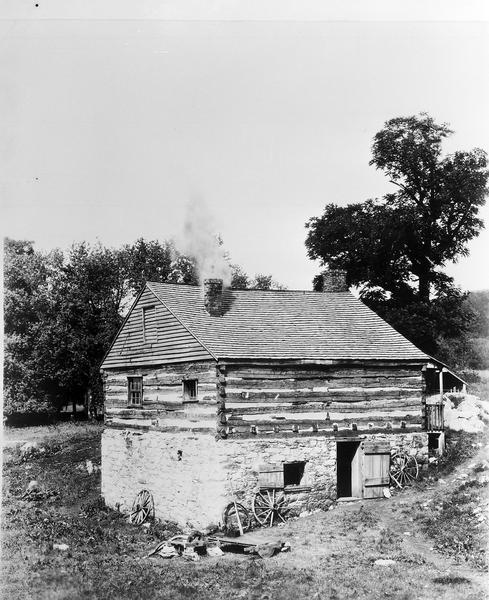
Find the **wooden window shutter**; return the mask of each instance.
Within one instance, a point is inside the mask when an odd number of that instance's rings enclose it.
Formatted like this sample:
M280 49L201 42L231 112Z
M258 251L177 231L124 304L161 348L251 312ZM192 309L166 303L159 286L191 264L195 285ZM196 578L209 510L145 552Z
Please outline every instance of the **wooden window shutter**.
M390 479L389 477L390 463L390 442L382 441L363 442L363 498L375 498L383 496L383 488L388 487Z
M261 464L259 467L259 485L260 489L265 488L284 488L284 473L283 464L279 463L274 464Z

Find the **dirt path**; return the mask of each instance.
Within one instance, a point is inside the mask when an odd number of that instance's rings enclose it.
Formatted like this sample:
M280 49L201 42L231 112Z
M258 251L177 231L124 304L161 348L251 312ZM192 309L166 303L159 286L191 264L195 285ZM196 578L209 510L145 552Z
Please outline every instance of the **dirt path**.
M437 481L427 484L422 491L416 488L408 488L401 493L395 494L391 501L390 510L382 511L384 522L391 527L396 527L403 532L403 543L408 550L414 553L418 553L437 568L444 571L448 575L452 577L463 577L474 580L484 589L489 590L489 579L487 575L470 568L466 563L457 561L434 550L432 541L417 527L409 513L410 508L420 503L423 507L432 503L439 493L452 488L461 482L468 480L470 471L475 465L483 463L489 459L489 444L485 444L475 456L468 459L455 468L453 472Z
M489 446L483 446L476 456L467 460L450 474L442 479L394 493L390 499L364 500L337 503L330 511L317 513L298 519L293 519L270 529L256 529L252 536L263 541L289 541L292 547L293 564L302 568L317 564L337 562L341 564L348 555L359 557L359 562L366 558L373 569L377 558L393 559L400 568L419 569L420 588L418 598L486 598L485 590L489 590L489 583L487 575L434 549L434 541L426 536L420 525L413 516L424 505L429 506L441 491L450 489L467 479L470 467L487 459ZM441 582L438 589L429 586L436 581ZM427 589L422 591L422 580ZM384 571L385 575L392 576L390 572Z

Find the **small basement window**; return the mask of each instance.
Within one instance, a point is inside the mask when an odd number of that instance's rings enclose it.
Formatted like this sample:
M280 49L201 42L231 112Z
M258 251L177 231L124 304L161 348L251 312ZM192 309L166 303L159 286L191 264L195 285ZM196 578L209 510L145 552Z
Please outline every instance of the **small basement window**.
M142 386L143 378L141 377L128 377L128 404L132 406L142 406L142 400L143 384Z
M303 481L306 462L292 462L290 463L284 463L283 467L284 471L284 487L291 486L299 486L303 485L302 481Z
M444 451L445 444L445 440L443 432L435 432L433 433L428 433L428 448L429 456L442 456Z
M197 401L198 391L198 379L189 379L187 380L183 380L183 400L188 402L189 401Z

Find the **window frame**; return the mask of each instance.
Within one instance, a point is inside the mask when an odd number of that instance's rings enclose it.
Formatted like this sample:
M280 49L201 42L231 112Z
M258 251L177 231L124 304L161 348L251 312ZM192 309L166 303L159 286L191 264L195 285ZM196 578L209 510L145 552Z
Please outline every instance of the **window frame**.
M182 396L183 402L198 402L198 378L188 378L182 380ZM192 384L195 386L194 389L194 395L188 392L187 387Z
M146 320L148 312L152 310L155 311L155 317L156 315L156 308L155 304L150 306L142 306L142 336L144 344L151 344L158 340L156 338L151 340L148 339L147 327Z
M137 407L142 407L143 403L143 376L127 376L128 384L128 396L127 400L128 406L132 408ZM132 394L139 393L139 402L132 402ZM139 390L132 387L135 382L140 382Z
M307 491L311 489L311 485L307 482L307 478L306 469L308 461L306 460L299 461L298 459L294 461L289 461L283 462L283 487L284 491ZM302 465L302 472L300 482L292 484L290 483L286 483L286 467L291 465Z

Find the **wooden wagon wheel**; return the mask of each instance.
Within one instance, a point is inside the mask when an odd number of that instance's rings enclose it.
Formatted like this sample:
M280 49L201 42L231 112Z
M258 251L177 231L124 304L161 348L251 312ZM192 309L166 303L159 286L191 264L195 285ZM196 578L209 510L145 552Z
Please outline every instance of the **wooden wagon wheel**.
M251 526L251 520L249 512L242 504L235 502L230 502L225 508L223 512L223 523L225 531L231 533L239 532L240 534L249 530Z
M257 522L262 526L272 526L274 522L279 519L285 523L284 515L286 502L285 495L281 492L273 489L271 490L260 490L255 496L253 500L252 507L253 513Z
M129 519L132 524L140 525L145 522L147 518L154 516L154 506L152 494L146 490L141 490L137 495L133 503L132 510Z
M391 455L390 470L390 476L391 482L399 488L401 488L417 479L419 472L419 468L418 463L415 457L403 451L396 451Z

